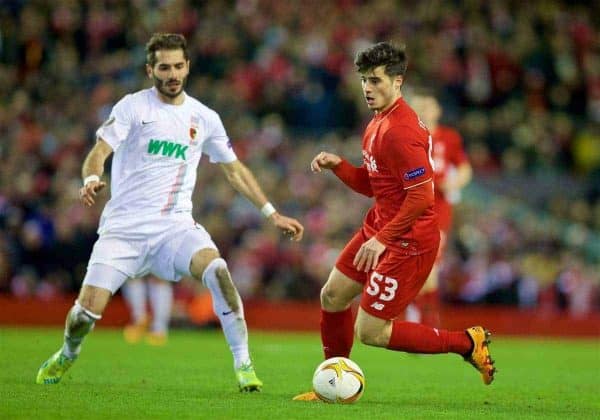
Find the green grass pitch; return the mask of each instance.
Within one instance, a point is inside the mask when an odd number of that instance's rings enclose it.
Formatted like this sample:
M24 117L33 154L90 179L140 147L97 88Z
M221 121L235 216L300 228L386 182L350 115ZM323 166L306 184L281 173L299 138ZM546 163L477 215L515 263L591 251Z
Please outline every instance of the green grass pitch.
M98 328L87 338L79 360L58 385L35 385L34 380L39 365L61 345L62 329L0 329L0 419L30 418L127 419L163 418L168 419L364 419L483 418L487 419L560 418L600 418L600 348L598 340L542 340L493 337L491 350L499 370L496 380L491 386L483 386L476 371L455 355L418 356L355 345L352 357L364 370L366 378L365 394L358 403L351 405L330 405L322 403L292 402L292 395L309 389L312 371L322 359L318 334L282 334L251 331L250 343L257 371L265 385L263 393L241 394L237 391L230 354L220 331L173 331L167 346L160 348L125 344L118 330Z

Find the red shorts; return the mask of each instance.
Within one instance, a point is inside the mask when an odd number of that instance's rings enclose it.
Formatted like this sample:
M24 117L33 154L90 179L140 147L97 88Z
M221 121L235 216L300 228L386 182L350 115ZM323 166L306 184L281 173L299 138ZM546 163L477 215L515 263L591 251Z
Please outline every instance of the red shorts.
M360 229L353 237L344 248L335 265L338 270L353 280L363 284L360 306L368 313L378 318L389 320L393 319L404 314L404 310L414 299L429 276L437 255L437 248L419 255L405 255L388 249L383 253L375 270L368 272L357 271L353 264L354 257L364 242L369 240Z

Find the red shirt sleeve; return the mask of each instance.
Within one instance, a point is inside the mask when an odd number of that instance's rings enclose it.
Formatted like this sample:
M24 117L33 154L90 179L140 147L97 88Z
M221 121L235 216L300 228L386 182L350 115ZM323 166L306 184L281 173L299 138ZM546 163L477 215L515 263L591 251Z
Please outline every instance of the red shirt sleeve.
M372 198L373 193L369 179L369 175L367 169L363 167L355 167L342 158L342 162L333 169L334 174L348 186L355 191Z
M385 160L386 165L402 184L407 194L396 216L381 229L376 236L379 241L386 245L392 244L409 231L417 218L429 207L434 204L433 173L430 154L431 146L427 132L419 132L407 126L392 127L384 134Z
M407 195L400 209L394 218L383 227L376 235L377 240L387 246L395 243L404 235L409 232L414 222L428 207L433 205L434 201L434 193L432 180L407 189Z
M385 164L402 184L404 189L408 189L415 186L433 179L433 174L431 152L431 144L428 139L428 135L425 131L421 133L408 126L394 126L387 130L383 137L384 155Z

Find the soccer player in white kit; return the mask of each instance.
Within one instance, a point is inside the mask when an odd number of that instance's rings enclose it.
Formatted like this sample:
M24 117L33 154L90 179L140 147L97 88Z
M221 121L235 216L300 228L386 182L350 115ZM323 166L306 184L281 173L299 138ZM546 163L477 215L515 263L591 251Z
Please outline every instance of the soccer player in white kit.
M256 376L249 354L246 323L242 303L226 264L206 230L192 219L192 193L196 178L196 169L202 154L208 155L212 163L219 163L231 185L257 207L270 222L293 240L301 240L304 228L297 220L279 214L268 200L250 170L237 159L218 114L183 92L190 65L185 38L181 34L154 34L146 46L147 59L146 70L148 77L154 81L154 87L127 95L115 105L108 120L96 131L97 142L87 156L82 167L83 186L80 190L80 200L88 207L94 205L96 196L106 185L101 179L106 159L114 152L111 174L111 198L104 208L98 230L99 238L95 244L78 298L67 315L63 346L40 367L35 382L42 384L56 384L78 357L83 339L101 316L111 297L127 279L151 273L166 280L177 281L183 276L192 276L205 284L211 293L214 311L219 318L234 359L234 367L240 391L261 391L262 383Z

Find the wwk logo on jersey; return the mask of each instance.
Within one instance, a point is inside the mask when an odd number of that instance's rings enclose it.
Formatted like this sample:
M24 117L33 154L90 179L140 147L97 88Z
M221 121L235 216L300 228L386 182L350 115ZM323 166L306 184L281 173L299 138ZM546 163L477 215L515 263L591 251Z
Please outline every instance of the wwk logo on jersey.
M166 140L150 139L148 146L148 153L152 155L157 155L161 154L166 157L174 157L175 159L179 159L186 160L186 152L189 146L184 146L181 144Z
M363 161L366 167L369 172L378 172L377 162L375 160L367 151L363 150L362 152L363 156Z

